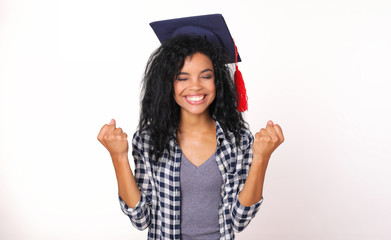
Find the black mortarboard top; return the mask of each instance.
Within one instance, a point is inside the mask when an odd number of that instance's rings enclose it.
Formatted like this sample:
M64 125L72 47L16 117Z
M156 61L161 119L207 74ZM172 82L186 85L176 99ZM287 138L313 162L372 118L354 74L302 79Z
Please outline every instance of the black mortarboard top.
M159 21L151 22L150 25L154 31L161 43L162 43L166 40L179 34L183 34L196 35L206 36L207 39L224 48L229 57L229 63L233 63L241 61L239 54L237 56L237 61L235 61L235 45L232 37L230 33L223 17L221 14L211 14L209 15L205 15L180 18Z

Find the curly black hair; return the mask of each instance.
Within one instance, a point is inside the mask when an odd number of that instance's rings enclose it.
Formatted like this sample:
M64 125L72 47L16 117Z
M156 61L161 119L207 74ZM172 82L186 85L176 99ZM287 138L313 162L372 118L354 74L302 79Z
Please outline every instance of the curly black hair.
M141 100L141 109L138 129L149 131L152 143L151 152L157 159L162 156L164 149L168 149L169 140L174 136L179 124L180 118L180 108L174 98L174 89L173 85L177 74L183 67L185 58L196 53L202 53L209 57L214 67L216 95L214 100L209 107L209 112L212 118L219 122L224 132L228 130L234 134L237 144L240 140L240 131L242 127L248 129L248 125L244 120L241 113L237 109L237 91L232 78L232 73L226 63L228 58L223 49L201 36L187 35L178 35L165 41L150 57L147 63L142 83Z

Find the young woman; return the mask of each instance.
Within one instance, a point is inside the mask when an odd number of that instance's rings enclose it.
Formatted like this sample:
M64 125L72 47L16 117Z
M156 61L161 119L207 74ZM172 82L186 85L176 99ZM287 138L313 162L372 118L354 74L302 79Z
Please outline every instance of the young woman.
M132 153L135 163L134 176L129 166L127 133L116 127L115 119L101 128L98 139L110 153L117 177L121 209L128 216L135 227L141 230L149 227L148 239L234 239L234 231L239 232L245 228L258 211L263 200L262 191L266 169L272 153L284 140L281 127L271 121L253 137L237 108L235 87L229 69L226 65L226 56L222 49L200 36L186 35L177 35L163 43L151 57L147 65L143 83L142 102L139 126L139 130L134 133L132 141Z

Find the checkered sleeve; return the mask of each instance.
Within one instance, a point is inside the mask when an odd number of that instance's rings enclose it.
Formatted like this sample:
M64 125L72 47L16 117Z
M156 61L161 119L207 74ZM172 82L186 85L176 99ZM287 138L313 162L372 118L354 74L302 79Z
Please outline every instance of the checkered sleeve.
M248 174L250 169L253 154L252 149L254 138L250 131L246 131L246 135L242 136L244 138L242 141L242 148L245 150L239 150L243 156L243 161L242 168L239 172L241 176L240 177L241 180L239 184L239 190L234 202L231 213L232 218L232 222L233 228L235 232L240 232L245 229L252 219L253 219L260 208L261 204L263 201L263 195L260 201L250 206L243 206L240 202L238 198L240 192L243 188Z
M136 182L139 187L141 196L139 201L134 208L129 208L126 204L118 194L119 198L121 209L130 219L133 225L139 230L143 230L149 226L151 221L150 216L150 209L152 189L150 181L148 177L147 166L144 158L142 154L143 142L141 138L138 134L138 132L136 132L133 137L132 145L133 149L132 153L135 163L135 168L134 173Z

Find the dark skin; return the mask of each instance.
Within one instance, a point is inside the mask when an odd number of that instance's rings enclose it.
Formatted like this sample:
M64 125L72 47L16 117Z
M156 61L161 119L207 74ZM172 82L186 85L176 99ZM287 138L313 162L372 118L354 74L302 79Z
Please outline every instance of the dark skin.
M215 124L208 112L208 108L215 98L215 91L213 65L209 58L202 54L197 53L190 57L186 58L182 69L174 82L175 100L181 108L181 117L177 133L177 140L183 154L197 167L203 164L216 150L216 130Z
M181 130L177 132L177 140L182 152L186 157L190 161L196 166L198 167L204 163L208 159L212 156L216 150L216 130L215 124L212 119L211 124L202 126L204 124L196 124L189 128L181 126ZM201 128L204 127L204 129Z

